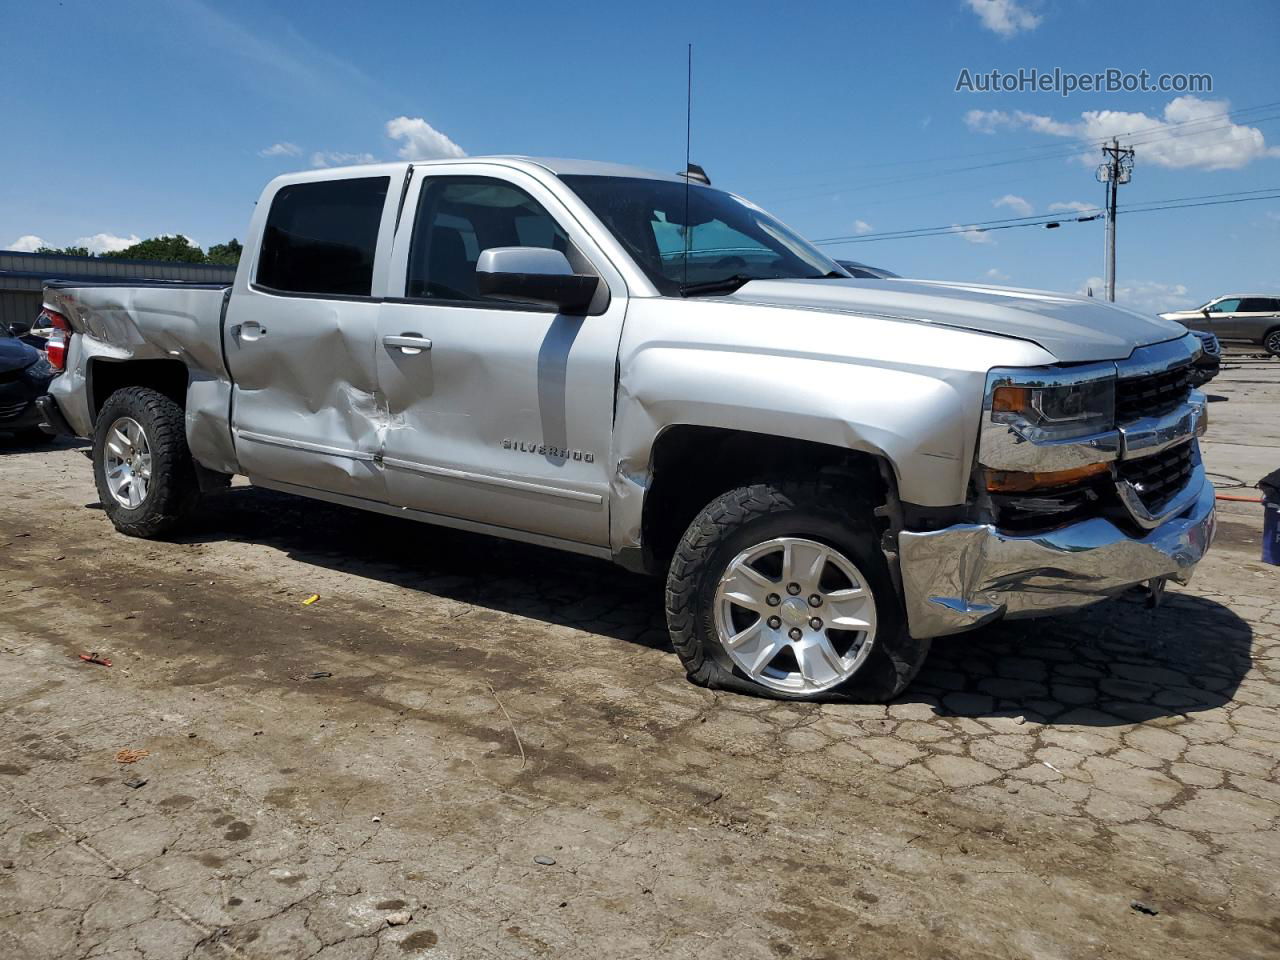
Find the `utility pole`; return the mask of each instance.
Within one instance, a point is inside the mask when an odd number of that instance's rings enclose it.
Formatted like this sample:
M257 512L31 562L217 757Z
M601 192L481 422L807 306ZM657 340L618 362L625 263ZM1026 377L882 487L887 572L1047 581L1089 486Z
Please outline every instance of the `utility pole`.
M1097 167L1096 178L1106 185L1107 196L1105 242L1105 294L1108 301L1115 302L1115 267L1117 202L1118 186L1131 180L1135 152L1132 147L1121 148L1116 137L1111 144L1102 148L1106 160Z

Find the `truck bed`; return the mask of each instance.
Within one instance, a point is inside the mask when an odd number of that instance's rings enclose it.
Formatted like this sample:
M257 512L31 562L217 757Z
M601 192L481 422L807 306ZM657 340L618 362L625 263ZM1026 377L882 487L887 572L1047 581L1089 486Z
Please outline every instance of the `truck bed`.
M74 333L68 354L66 374L56 379L50 391L72 428L83 437L92 435L94 417L92 371L99 365L141 360L167 360L185 365L189 382L187 397L187 436L193 454L203 466L226 473L234 470L235 458L227 426L230 408L231 378L223 358L222 320L231 284L205 284L176 281L143 281L83 283L52 281L45 286L45 305L65 316Z

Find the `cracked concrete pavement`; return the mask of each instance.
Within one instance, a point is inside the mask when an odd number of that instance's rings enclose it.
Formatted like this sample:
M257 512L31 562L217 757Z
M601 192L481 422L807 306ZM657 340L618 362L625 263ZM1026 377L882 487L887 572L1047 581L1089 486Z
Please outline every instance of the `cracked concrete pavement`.
M703 690L686 683L662 629L659 585L591 560L363 514L240 486L211 502L195 529L176 543L129 540L110 531L80 452L67 446L0 453L0 918L0 955L27 958L212 958L805 957L1268 958L1280 955L1280 712L1280 570L1257 562L1260 510L1242 503L1224 511L1219 542L1189 588L1172 587L1160 610L1122 599L1075 617L1004 625L940 642L918 684L888 707L784 704ZM1280 369L1229 371L1212 385L1214 430L1275 463ZM1233 465L1209 443L1209 467L1231 475ZM110 657L110 668L80 662L82 650ZM132 765L115 761L120 749L150 751ZM1261 409L1271 426L1249 427Z

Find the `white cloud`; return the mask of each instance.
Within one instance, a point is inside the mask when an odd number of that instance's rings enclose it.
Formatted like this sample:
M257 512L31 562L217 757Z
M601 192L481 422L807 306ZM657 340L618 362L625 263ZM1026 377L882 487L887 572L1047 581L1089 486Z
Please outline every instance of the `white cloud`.
M299 156L302 151L300 147L290 142L283 141L276 143L269 147L259 151L259 156L266 158L282 157L289 156Z
M994 244L995 240L985 229L978 226L953 224L949 231L959 235L968 242L975 244Z
M1013 121L1011 115L1003 111L995 110L985 110L971 109L964 115L964 123L973 131L986 134L994 134L999 126L1009 126Z
M386 122L386 133L390 139L404 141L397 153L402 159L411 160L444 159L466 157L466 152L447 136L433 127L421 117L414 118L400 116Z
M1025 10L1018 0L966 0L968 6L978 17L985 28L1005 37L1010 37L1022 31L1031 31L1041 23L1042 17Z
M1100 212L1100 208L1096 205L1078 201L1070 201L1068 202L1054 202L1049 205L1048 210L1052 212L1062 212L1091 213Z
M311 165L316 168L370 164L378 161L371 153L352 153L329 151L317 151L311 155Z
M1145 313L1156 314L1196 306L1189 299L1188 288L1182 283L1168 284L1151 281L1137 281L1127 284L1116 283L1116 304ZM1089 277L1076 293L1084 296L1091 287L1096 299L1106 296L1103 278Z
M875 227L862 219L855 219L853 226L853 230L856 235L863 235L872 232Z
M1004 273L996 268L989 268L984 275L984 279L988 280L994 283L1004 283L1012 279L1008 274Z
M88 248L91 253L96 254L119 251L140 242L141 238L135 234L125 237L103 232L90 236L80 237L75 240L73 245Z
M48 246L43 239L35 235L22 235L3 249L18 252L33 252L41 247Z
M970 110L963 120L972 131L990 134L1001 128L1021 128L1044 134L1098 142L1118 137L1122 144L1132 140L1138 165L1148 163L1165 168L1192 168L1206 170L1238 169L1263 156L1280 156L1280 148L1267 146L1262 132L1255 127L1229 121L1230 103L1225 100L1205 100L1189 95L1175 98L1166 104L1160 116L1150 116L1144 113L1106 110L1083 112L1078 121L1066 122L1022 111L1013 112ZM1079 158L1086 165L1094 165L1102 159L1099 151L1089 150Z
M1007 207L1016 213L1021 216L1028 216L1032 214L1034 208L1028 201L1019 196L1011 194L1007 194L992 202L994 207Z

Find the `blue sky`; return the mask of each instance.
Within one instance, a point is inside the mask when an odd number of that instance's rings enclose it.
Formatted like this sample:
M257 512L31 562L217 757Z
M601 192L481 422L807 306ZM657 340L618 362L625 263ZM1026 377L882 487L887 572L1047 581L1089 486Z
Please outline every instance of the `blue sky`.
M185 0L3 0L0 4L0 55L8 77L3 96L6 142L0 150L0 246L90 242L100 248L164 232L186 234L205 246L241 235L262 184L277 173L319 164L456 152L578 156L673 170L684 164L685 43L694 43L694 156L718 185L750 197L812 239L1047 214L1053 204L1099 204L1094 137L1142 130L1133 181L1120 189L1122 204L1280 188L1280 3L1115 3L1102 0L942 0L852 4L546 3L285 3ZM1118 273L1121 298L1145 310L1190 305L1232 290L1280 290L1280 199L1121 216ZM917 276L1081 291L1102 274L1103 225L1097 222L835 245L827 251ZM1214 90L1178 101L1178 93L956 93L959 72L1034 68L1088 73L1105 69L1211 73Z

